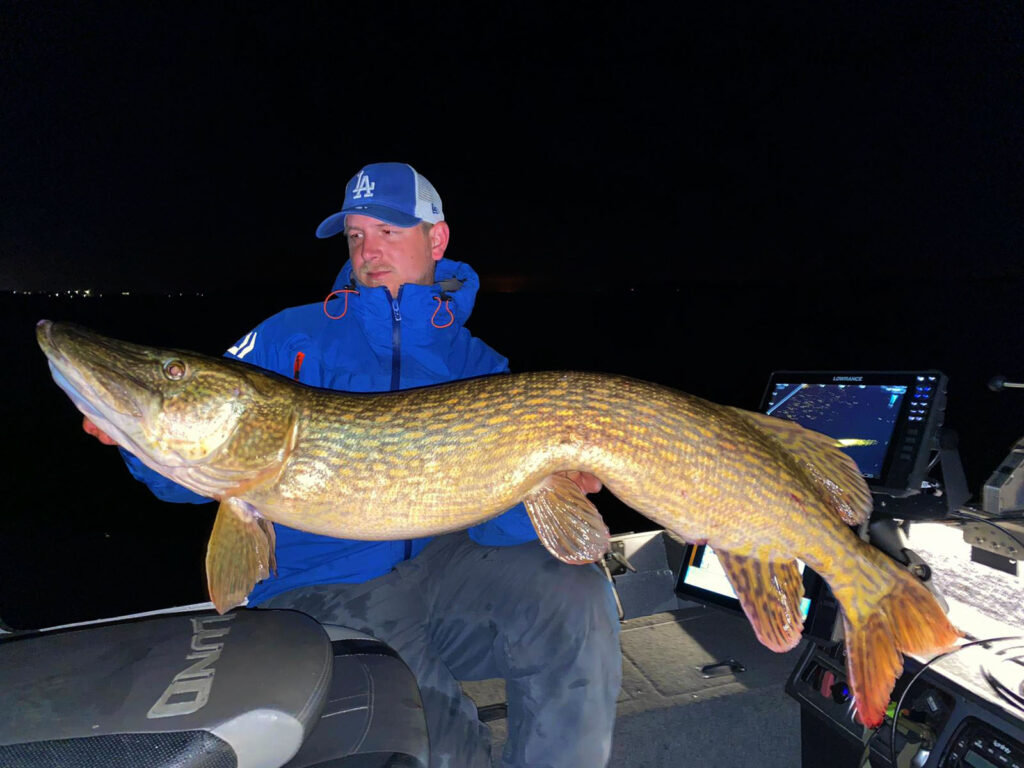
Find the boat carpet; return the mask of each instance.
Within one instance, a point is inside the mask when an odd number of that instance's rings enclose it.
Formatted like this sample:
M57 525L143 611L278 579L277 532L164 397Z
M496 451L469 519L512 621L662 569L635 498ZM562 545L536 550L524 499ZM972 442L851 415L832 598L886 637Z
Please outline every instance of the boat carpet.
M696 764L708 768L792 768L800 763L799 705L784 692L784 682L799 656L799 650L777 655L760 645L744 616L736 612L693 604L689 607L628 620L622 624L623 686L619 697L611 766L634 768L656 768ZM501 706L504 702L504 683L500 680L463 683L466 690L482 710L491 728L494 747L494 765L498 765L507 730ZM718 667L719 674L704 674L703 667L731 660L737 661L744 671Z

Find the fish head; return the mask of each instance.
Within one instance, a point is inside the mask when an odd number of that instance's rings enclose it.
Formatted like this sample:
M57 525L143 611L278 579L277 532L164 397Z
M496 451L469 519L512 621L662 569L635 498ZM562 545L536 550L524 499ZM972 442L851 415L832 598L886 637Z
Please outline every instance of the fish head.
M257 369L234 361L179 350L150 347L110 338L73 324L41 320L37 325L37 340L48 361L54 379L82 413L119 444L155 470L199 492L211 495L218 489L189 479L190 469L198 465L229 462L232 470L245 471L245 452L227 451L228 446L238 446L239 434L261 398L256 378L246 374ZM250 456L263 467L267 456Z

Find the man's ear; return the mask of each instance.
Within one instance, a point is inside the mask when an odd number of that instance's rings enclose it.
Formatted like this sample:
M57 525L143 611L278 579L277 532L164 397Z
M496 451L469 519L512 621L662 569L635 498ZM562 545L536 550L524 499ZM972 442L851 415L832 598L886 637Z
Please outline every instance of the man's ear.
M433 225L430 231L429 237L431 249L431 253L433 260L438 261L442 258L449 242L450 234L449 227L444 220Z

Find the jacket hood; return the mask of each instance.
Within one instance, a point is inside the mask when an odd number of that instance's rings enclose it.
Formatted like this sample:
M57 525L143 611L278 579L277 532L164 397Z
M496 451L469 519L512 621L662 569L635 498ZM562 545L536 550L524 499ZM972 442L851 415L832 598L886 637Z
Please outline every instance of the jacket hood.
M468 264L443 258L435 264L435 280L432 285L426 286L411 284L403 285L401 289L401 303L404 307L407 301L433 302L433 296L450 299L450 308L458 325L464 325L472 312L480 284L478 275ZM371 296L377 293L386 298L388 290L384 287L370 288L356 284L352 275L352 266L350 261L346 261L334 282L332 292L347 288L354 288L362 295Z

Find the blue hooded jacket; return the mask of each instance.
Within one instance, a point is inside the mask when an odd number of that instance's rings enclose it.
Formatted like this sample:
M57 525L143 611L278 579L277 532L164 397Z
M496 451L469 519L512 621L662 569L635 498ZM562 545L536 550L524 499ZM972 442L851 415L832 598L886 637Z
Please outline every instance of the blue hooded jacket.
M394 298L385 287L368 288L356 285L347 262L336 280L330 301L288 308L264 321L229 349L226 355L314 386L345 391L371 392L401 389L508 371L508 361L463 327L472 310L479 285L478 275L466 264L444 259L436 263L434 285L404 284ZM429 539L377 542L346 540L306 533L276 523L277 575L257 584L249 596L250 606L294 588L316 584L366 581L388 572L398 562L418 555ZM498 517L469 529L472 540L487 546L508 546L536 539L536 533L521 503ZM130 471L164 501L199 503L210 501L148 469L136 456L122 450Z

